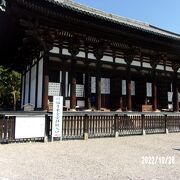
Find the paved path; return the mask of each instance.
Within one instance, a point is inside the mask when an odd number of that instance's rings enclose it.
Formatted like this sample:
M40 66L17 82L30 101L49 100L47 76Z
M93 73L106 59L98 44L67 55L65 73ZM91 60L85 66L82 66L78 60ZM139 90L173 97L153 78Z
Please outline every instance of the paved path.
M180 180L180 134L163 134L161 135L133 136L129 137L92 139L87 141L80 140L49 143L28 143L20 144L0 145L0 180L7 180L16 179L27 180L31 179L38 180L51 180L55 179L66 180L103 180L144 179L165 179ZM150 163L154 163L154 165L150 164L143 164L146 156ZM166 164L163 164L163 157L167 160ZM158 158L156 162L152 159L157 157ZM172 161L174 157L175 162ZM168 164L173 163L175 164Z

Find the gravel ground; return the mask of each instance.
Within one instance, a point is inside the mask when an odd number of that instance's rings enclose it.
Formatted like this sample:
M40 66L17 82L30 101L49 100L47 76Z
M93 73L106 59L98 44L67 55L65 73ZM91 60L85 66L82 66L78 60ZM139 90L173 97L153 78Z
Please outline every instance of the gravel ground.
M161 135L133 136L126 137L91 139L86 141L80 140L68 141L49 143L32 143L0 145L0 180L20 179L24 180L32 179L39 180L43 179L51 180L55 179L66 180L100 180L108 180L117 179L121 180L126 179L167 179L180 180L180 134L163 134ZM146 156L149 161L147 164L143 161ZM163 164L163 159L164 158L168 161ZM158 157L158 161L152 159ZM172 158L176 161L174 163Z

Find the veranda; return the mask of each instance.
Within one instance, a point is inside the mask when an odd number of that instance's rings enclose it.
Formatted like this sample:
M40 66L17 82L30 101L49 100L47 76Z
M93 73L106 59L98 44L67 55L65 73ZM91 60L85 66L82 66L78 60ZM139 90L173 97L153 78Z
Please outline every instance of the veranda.
M64 97L64 108L70 112L64 112L63 119L63 138L84 138L86 133L89 137L104 136L116 136L130 134L161 133L179 131L180 124L179 115L179 93L180 63L179 59L180 55L180 35L166 31L148 24L112 15L85 7L69 1L64 1L57 3L53 1L19 0L7 1L5 13L0 11L0 22L9 36L3 34L2 39L3 44L1 53L2 59L1 64L11 69L14 69L22 73L21 104L22 109L28 104L32 105L36 112L29 113L21 111L21 114L25 113L28 116L34 116L39 113L46 118L45 136L51 137L51 114L47 112L51 109L53 95L60 95ZM0 121L0 139L3 141L15 141L14 135L17 112L8 113L4 112ZM158 112L160 111L173 111L174 113ZM75 110L84 110L81 112L71 112ZM145 111L142 115L139 111Z

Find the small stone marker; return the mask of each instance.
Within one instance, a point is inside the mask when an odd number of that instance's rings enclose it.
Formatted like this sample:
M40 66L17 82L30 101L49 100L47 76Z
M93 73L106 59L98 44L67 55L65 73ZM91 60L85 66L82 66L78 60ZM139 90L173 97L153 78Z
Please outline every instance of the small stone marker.
M27 104L25 104L23 108L24 108L24 111L34 111L34 105L33 105L29 103Z

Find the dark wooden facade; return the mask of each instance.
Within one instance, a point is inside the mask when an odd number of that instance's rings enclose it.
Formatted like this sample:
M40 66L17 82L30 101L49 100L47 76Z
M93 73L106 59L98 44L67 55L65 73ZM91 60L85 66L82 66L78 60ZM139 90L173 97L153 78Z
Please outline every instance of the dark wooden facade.
M158 109L168 109L168 104L173 104L174 111L179 111L178 90L180 85L179 81L180 75L179 67L180 61L180 35L156 28L148 24L138 22L110 15L81 6L72 2L66 2L58 3L53 1L43 0L35 1L37 0L6 0L6 11L1 14L5 17L8 23L7 28L13 27L16 34L12 31L13 43L13 57L6 57L8 61L4 60L3 65L4 65L22 72L23 76L22 87L23 91L22 96L22 106L27 103L33 104L36 109L40 109L47 110L52 99L49 95L49 82L60 83L60 93L64 98L64 105L73 109L77 106L84 106L89 109L93 107L100 111L101 107L116 110L118 109L131 111L140 110L143 104L151 104L154 112ZM102 78L109 83L108 91L103 93L102 84ZM83 87L84 91L83 96L77 97L77 86ZM150 95L147 94L147 83L151 83ZM173 95L172 102L168 97L168 92ZM95 86L94 90L91 89L93 82L94 81ZM7 38L9 44L12 40ZM135 94L131 93L135 90Z

